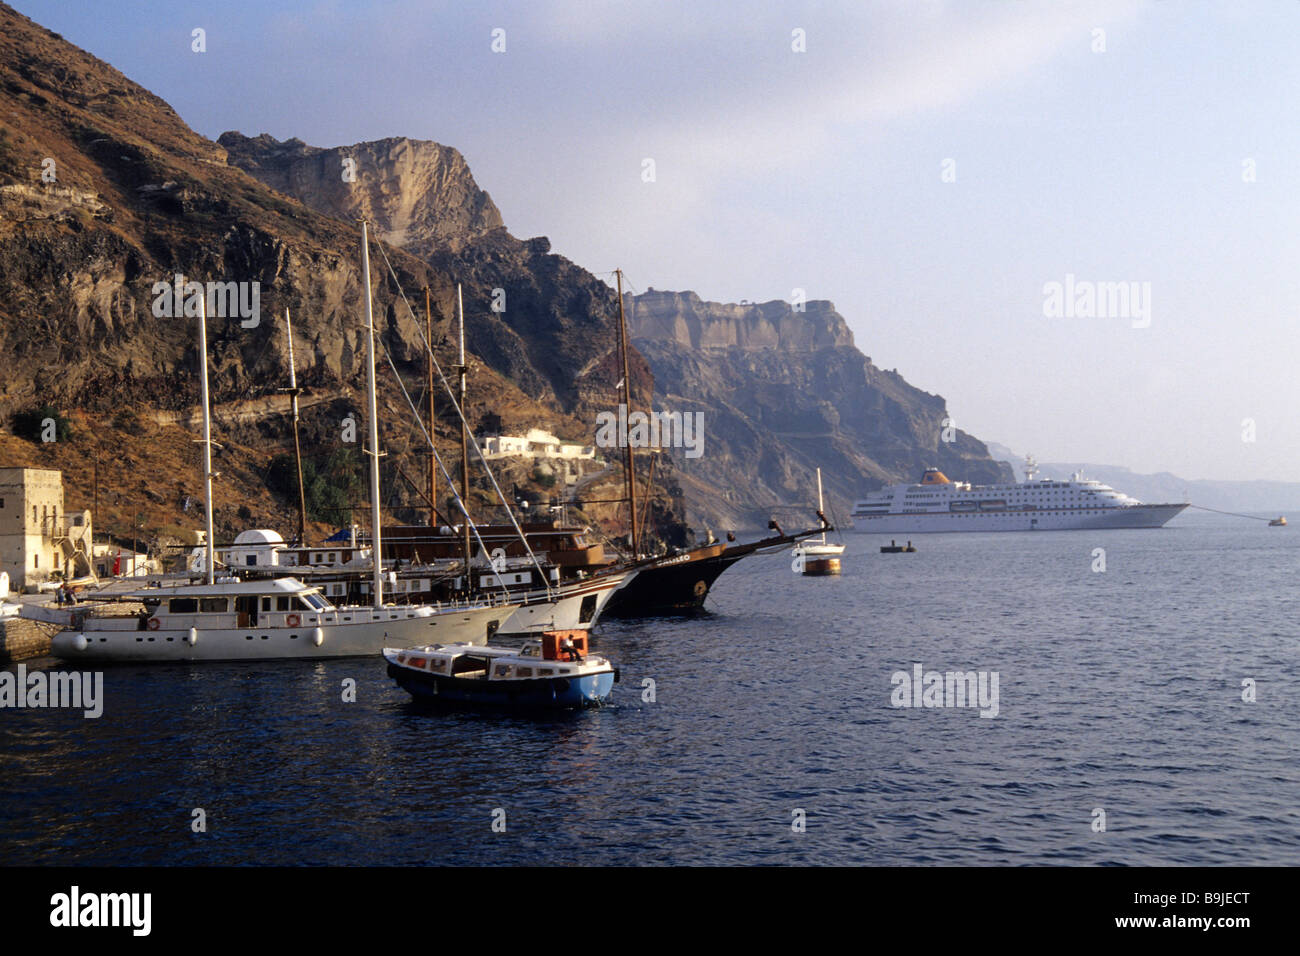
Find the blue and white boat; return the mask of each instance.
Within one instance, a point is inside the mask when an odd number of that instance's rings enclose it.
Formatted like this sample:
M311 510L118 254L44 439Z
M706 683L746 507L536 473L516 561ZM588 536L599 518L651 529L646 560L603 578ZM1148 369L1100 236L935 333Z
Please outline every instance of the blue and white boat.
M387 673L418 701L528 709L573 709L599 705L608 699L620 674L608 659L587 653L587 634L579 631L550 632L524 642L521 647L477 646L467 643L437 644L407 649L387 648L382 652L388 663Z

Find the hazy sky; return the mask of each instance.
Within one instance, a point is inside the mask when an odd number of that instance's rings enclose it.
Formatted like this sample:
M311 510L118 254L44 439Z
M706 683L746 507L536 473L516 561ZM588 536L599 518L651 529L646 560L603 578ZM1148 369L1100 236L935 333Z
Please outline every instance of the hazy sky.
M946 399L959 427L1046 460L1089 460L1198 478L1300 480L1300 377L1293 348L1300 296L1300 4L1293 2L1042 2L1035 0L869 3L542 0L477 4L378 0L186 2L9 0L19 9L165 98L193 128L212 139L228 128L329 146L402 134L457 146L517 236L549 235L554 250L599 273L621 265L636 288L691 289L712 300L790 298L795 288L836 303L865 354ZM1138 282L1126 315L1045 315L1046 284ZM207 53L190 52L193 28L206 30ZM495 28L505 30L505 53L492 52ZM655 182L642 181L645 158L655 160Z

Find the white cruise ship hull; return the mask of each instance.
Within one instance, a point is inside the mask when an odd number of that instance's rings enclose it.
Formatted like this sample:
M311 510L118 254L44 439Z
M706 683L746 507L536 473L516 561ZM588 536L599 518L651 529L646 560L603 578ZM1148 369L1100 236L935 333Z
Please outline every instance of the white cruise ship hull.
M516 610L516 605L507 605L440 610L432 615L399 607L373 608L340 608L318 614L302 613L293 627L284 622L282 614L271 616L264 626L187 628L163 627L156 630L140 630L134 617L91 619L94 626L60 632L52 640L52 654L64 660L75 661L173 662L257 660L304 658L330 658L379 655L385 647L415 647L429 644L467 642L478 645L485 644L493 624L499 625Z
M1053 514L1045 511L1006 510L1002 511L856 514L852 515L852 529L857 532L891 534L913 534L943 532L962 532L1084 530L1161 527L1186 508L1187 503L1145 504L1117 507L1072 510L1066 513Z

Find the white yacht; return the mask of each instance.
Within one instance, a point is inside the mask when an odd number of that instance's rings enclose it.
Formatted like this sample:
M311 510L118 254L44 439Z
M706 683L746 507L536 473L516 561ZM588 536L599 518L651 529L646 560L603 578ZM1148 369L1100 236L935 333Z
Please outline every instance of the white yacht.
M262 581L219 581L214 583L145 588L119 595L116 600L79 605L67 611L73 626L52 638L52 654L66 660L197 661L364 656L381 653L385 647L415 647L434 642L467 642L480 646L515 609L515 605L432 605L365 607L334 607L317 590L289 577Z
M535 635L554 630L590 630L615 592L635 574L636 570L607 571L560 581L558 568L552 567L549 582L531 559L502 554L495 559L478 558L474 567L473 590L518 608L499 628L500 635ZM218 550L218 564L235 573L266 576L287 575L316 586L325 598L340 602L349 598L368 599L370 592L371 550L357 546L356 542L309 547L290 546L272 529L255 529L241 532L230 547ZM435 602L466 591L463 560L441 559L422 564L386 561L386 592L402 602ZM191 557L190 568L201 568L205 550L197 547Z
M382 566L378 423L367 225L362 223L362 258L366 309L368 414L372 540L369 556L372 607L334 607L314 588L293 577L245 582L229 576L217 581L212 504L212 449L206 342L206 304L201 300L198 334L203 435L202 442L206 532L204 550L198 557L207 582L129 591L114 600L69 609L24 608L25 616L59 620L69 626L52 640L52 652L61 658L77 660L198 661L377 655L387 646L416 646L432 640L481 644L516 610L519 604L487 599L466 604L396 605L384 603L385 574Z
M1145 504L1096 480L1086 479L1077 472L1070 481L1036 480L1037 466L1031 457L1026 461L1026 482L983 485L952 481L936 468L926 469L919 484L895 484L870 494L855 503L851 515L853 530L862 532L903 533L982 531L1082 530L1124 528L1160 528L1189 506L1185 503Z

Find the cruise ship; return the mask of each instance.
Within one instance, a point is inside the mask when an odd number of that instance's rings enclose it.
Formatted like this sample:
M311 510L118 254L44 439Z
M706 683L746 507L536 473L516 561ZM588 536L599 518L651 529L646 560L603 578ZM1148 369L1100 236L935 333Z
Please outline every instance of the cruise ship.
M1085 479L1077 472L1070 481L1034 480L1037 469L1031 457L1026 463L1026 480L1022 483L979 485L952 481L936 468L926 469L919 484L894 484L855 502L851 515L853 530L862 532L903 533L987 531L1082 530L1121 528L1159 528L1189 506L1184 503L1145 504L1098 481Z

